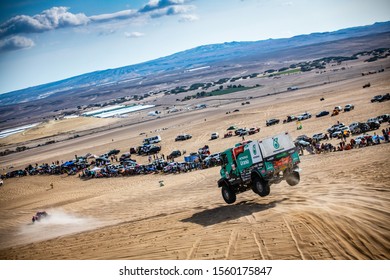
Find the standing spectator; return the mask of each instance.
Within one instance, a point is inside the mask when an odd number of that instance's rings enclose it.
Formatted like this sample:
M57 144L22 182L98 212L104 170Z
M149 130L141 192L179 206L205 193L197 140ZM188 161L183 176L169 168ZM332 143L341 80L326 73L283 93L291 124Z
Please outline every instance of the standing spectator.
M382 131L384 138L386 142L389 142L389 135L384 128Z

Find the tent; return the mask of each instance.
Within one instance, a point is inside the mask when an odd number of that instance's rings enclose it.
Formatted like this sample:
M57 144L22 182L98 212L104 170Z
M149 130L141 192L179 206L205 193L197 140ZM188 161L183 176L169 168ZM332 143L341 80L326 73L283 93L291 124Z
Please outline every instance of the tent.
M227 130L237 130L238 129L237 126L233 126L235 125L228 127Z

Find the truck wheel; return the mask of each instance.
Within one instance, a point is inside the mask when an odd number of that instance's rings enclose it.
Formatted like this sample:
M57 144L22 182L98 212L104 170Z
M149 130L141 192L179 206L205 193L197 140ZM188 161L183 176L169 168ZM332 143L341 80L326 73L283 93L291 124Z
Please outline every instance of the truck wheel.
M300 176L299 172L295 171L293 171L293 172L289 174L286 178L287 183L291 186L293 186L297 185L300 181Z
M259 196L264 197L270 194L270 187L267 181L265 181L257 177L256 177L253 179L253 183L252 190L259 195Z
M224 185L221 190L223 199L224 199L227 204L231 204L235 202L236 200L236 195L228 186Z

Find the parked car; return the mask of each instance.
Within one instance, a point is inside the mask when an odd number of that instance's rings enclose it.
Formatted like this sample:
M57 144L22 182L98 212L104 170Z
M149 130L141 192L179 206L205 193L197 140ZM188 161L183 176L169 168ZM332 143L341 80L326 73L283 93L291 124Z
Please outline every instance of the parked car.
M390 100L390 93L388 93L382 96L378 99L378 102L383 102L389 100Z
M317 118L320 117L324 116L329 115L329 111L322 111L317 114L316 115Z
M216 154L212 154L206 157L204 160L205 161L213 160L213 159L217 161L221 160L220 159L220 153L214 153Z
M252 135L256 133L260 132L260 128L256 127L253 127L249 129L248 134L251 135Z
M299 121L304 120L311 118L311 114L306 112L302 114L297 117L297 118Z
M372 117L374 118L370 118L367 120L367 124L369 122L378 122L379 124L379 119L376 117Z
M349 128L352 134L358 134L366 132L370 130L370 128L368 124L359 122L354 122L349 125Z
M336 131L336 129L337 131L339 127L343 127L344 125L343 123L340 123L336 124L327 129L328 133L332 133Z
M236 130L235 131L235 135L241 135L242 132L247 130L245 129L247 128L240 128Z
M178 135L175 139L175 141L182 141L187 140L192 138L193 137L189 134L180 134L182 135Z
M240 136L244 136L249 134L249 130L245 128L245 129L240 130L239 135Z
M120 150L116 149L112 149L114 150L110 150L107 154L108 156L115 155L119 154L120 152Z
M161 147L160 146L152 145L142 145L138 150L138 154L141 155L145 154L148 155L158 153L161 149Z
M350 104L346 104L348 105L345 105L344 110L344 112L346 112L350 111L354 109L354 105Z
M367 124L370 128L370 130L375 130L380 128L380 124L378 120L374 121L375 120L370 121L371 119L367 122Z
M306 142L309 142L310 140L311 139L307 136L305 135L301 135L297 137L295 141L296 142L302 141L302 140Z
M131 158L131 154L132 153L128 152L126 153L125 153L120 156L120 161L124 161L123 160Z
M287 118L282 122L285 123L292 122L296 120L297 118L293 115L288 115Z
M344 134L346 137L350 137L348 136L351 135L351 132L348 127L343 127L345 128L341 128L332 133L332 138L341 138Z
M373 103L376 102L380 102L379 101L382 97L382 95L377 95L375 96L371 99L372 104Z
M388 122L390 119L390 115L388 114L383 114L385 115L381 115L377 117L377 118L379 122L379 123Z
M266 120L266 126L275 125L273 124L277 124L281 121L278 119L273 118L273 119Z
M173 159L182 155L181 151L179 150L175 150L171 152L167 157L167 159Z
M312 137L313 139L317 141L321 141L322 140L326 138L324 137L326 137L324 133L316 133L318 134L314 134Z
M332 138L341 138L344 134L347 137L349 137L351 133L348 127L344 126L345 127L340 127L335 131L332 133Z
M233 135L232 131L228 131L228 132L224 134L224 138L232 137Z
M210 139L213 140L219 138L219 134L217 132L213 132L211 135Z

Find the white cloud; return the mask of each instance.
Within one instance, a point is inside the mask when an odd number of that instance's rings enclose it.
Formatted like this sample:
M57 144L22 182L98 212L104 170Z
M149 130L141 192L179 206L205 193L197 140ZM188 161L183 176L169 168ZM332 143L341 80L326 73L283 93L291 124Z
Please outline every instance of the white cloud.
M74 26L86 25L89 21L89 19L86 15L81 13L77 14L73 14L68 11L69 7L53 7L53 8L46 10L39 14L33 16L19 15L12 18L0 25L0 38L3 38L9 35L14 35L24 33L38 33L60 28Z
M0 41L0 52L10 51L28 48L32 47L35 45L33 41L30 39L25 37L19 36L14 36L1 40Z
M179 21L182 22L191 22L199 20L199 17L197 15L191 14L183 14L185 15L181 15Z
M125 10L114 13L108 14L104 14L92 16L91 16L88 18L94 22L101 22L115 20L127 19L136 17L138 14L136 10Z
M122 22L127 24L130 19L132 23L143 22L145 23L148 19L167 16L181 15L179 21L184 22L198 20L197 16L187 14L194 10L195 6L186 4L189 0L152 0L138 10L129 9L120 11L113 13L88 16L83 13L74 14L69 11L69 7L53 7L33 16L23 15L18 15L13 17L0 25L0 39L2 43L2 51L7 50L30 47L34 46L34 42L26 37L14 36L21 34L40 33L52 30L69 27L87 26L94 24L105 24L100 26L104 30L99 32L99 35L108 35L115 32L113 24L118 26ZM134 38L144 36L144 34L137 32L125 33L125 37ZM3 39L8 38L8 40Z
M126 32L124 33L127 38L137 38L145 36L145 34L140 32Z
M156 10L160 10L169 7L177 5L181 5L185 3L187 1L183 0L152 0L142 8L138 11L141 13L150 12Z

